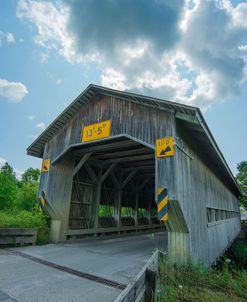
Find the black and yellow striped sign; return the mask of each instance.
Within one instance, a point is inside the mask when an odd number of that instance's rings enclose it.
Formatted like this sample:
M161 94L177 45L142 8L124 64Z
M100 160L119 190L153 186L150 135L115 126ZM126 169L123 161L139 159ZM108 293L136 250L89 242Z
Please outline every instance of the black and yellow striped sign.
M41 206L44 207L46 203L46 196L45 198L46 193L47 192L43 191L41 193L40 199L39 197L41 204Z
M158 220L167 221L168 219L168 193L166 188L158 188L158 195L157 204Z

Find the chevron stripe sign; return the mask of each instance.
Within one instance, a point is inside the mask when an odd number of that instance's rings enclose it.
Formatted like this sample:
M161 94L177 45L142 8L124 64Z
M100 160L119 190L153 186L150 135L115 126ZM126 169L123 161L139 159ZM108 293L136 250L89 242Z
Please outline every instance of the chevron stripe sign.
M46 193L45 191L42 191L40 198L39 197L42 206L44 207L46 202L46 201L45 197Z
M168 219L168 193L166 188L158 188L158 197L157 204L158 220L167 221Z

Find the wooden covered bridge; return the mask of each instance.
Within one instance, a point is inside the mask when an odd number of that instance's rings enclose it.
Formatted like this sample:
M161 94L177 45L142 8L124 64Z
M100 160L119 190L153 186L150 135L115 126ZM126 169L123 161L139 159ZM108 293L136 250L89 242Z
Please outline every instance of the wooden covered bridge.
M210 265L217 259L240 231L240 218L238 197L242 194L200 111L198 108L136 94L114 90L90 84L27 149L28 154L43 159L39 191L39 198L42 205L52 218L51 233L51 240L55 242L65 240L72 236L96 236L102 234L119 234L129 232L152 232L166 229L168 233L168 252L171 262L184 263L189 258Z

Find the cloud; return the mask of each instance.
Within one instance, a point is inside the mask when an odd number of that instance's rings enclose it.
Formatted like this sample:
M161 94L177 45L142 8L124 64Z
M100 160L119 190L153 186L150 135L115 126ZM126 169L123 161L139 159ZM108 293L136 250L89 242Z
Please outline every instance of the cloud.
M7 43L11 44L15 43L15 39L13 33L0 31L0 48L2 45L2 41L4 41L4 39Z
M15 174L17 179L20 180L21 180L22 176L22 174L25 172L18 169L14 169Z
M136 1L128 0L85 0L42 2L31 0L20 0L18 4L17 15L22 20L33 24L36 29L35 42L45 50L48 55L52 50L57 52L72 64L96 62L101 69L101 81L103 85L119 89L135 91L198 106L205 110L211 106L215 101L224 100L239 95L247 77L247 53L246 49L247 41L247 23L246 19L247 3L241 3L234 7L229 0L178 0L174 1L158 0L140 0Z
M0 169L5 163L6 161L7 163L7 160L3 158L0 157Z
M0 97L2 97L6 99L10 102L17 103L21 101L28 92L27 88L26 87L23 83L19 82L9 82L8 80L4 79L0 79Z
M38 136L36 135L30 135L30 137L33 141L37 139Z
M13 34L9 32L8 32L4 35L6 35L6 39L8 43L15 43L15 39Z
M37 124L36 123L36 127L42 129L43 131L46 127L46 126L44 122L41 122Z
M28 115L28 119L31 121L32 121L36 118L35 117L34 115L30 115L29 117Z
M14 167L14 172L16 176L17 179L20 180L21 180L21 177L24 172L18 169L15 169ZM1 168L7 161L7 160L1 157L0 158L0 170Z

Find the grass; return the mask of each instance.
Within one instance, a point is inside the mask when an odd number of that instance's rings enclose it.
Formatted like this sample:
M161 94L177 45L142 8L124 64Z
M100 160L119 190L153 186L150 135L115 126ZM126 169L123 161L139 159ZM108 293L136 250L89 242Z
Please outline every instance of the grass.
M42 212L41 211L37 212L31 212L23 210L14 214L3 211L0 211L0 228L34 228L38 230L37 239L37 244L44 244L48 243L49 239L49 233L48 220L46 215Z
M247 250L247 243L242 241L237 240L226 254L228 257L230 253L232 257L229 264L229 259L223 258L216 267L209 269L201 265L190 264L186 266L174 267L176 266L169 266L166 262L162 262L159 267L158 286L156 293L156 302L168 302L179 301L183 302L196 301L221 302L234 301L238 302L247 301L247 272L245 269L247 263L243 262L247 259L246 248ZM241 261L238 260L240 256Z

